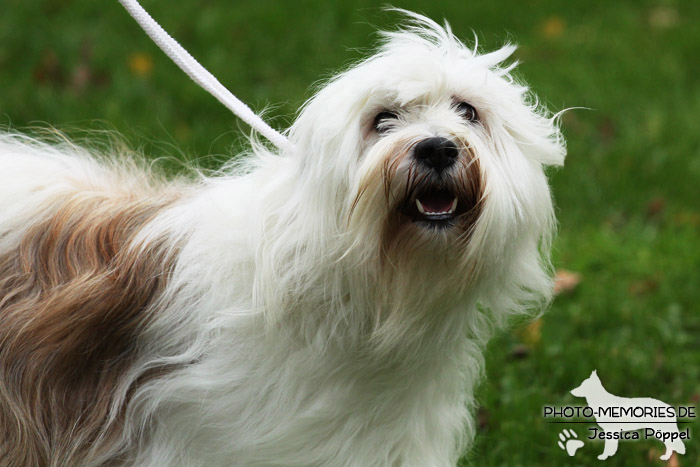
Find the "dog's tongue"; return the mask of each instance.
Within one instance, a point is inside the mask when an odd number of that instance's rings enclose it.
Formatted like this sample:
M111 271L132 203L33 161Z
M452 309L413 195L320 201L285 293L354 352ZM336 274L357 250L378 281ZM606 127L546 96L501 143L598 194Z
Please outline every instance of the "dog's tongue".
M439 192L435 192L427 194L422 194L418 199L425 213L434 213L449 212L454 209L453 204L456 198L451 193L444 191Z

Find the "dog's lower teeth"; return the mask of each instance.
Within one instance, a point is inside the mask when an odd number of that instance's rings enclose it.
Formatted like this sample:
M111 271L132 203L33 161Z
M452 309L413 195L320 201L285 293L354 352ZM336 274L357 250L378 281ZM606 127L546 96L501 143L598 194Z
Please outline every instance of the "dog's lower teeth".
M441 211L437 212L431 211L427 212L422 204L419 199L416 199L416 206L419 213L427 217L432 217L443 216L449 214L453 214L456 210L458 202L458 198L455 197L449 209L450 210Z

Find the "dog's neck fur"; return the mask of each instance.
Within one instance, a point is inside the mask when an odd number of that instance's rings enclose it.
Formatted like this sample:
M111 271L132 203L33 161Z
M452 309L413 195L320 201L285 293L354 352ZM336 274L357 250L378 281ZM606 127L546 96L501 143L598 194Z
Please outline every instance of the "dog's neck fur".
M183 340L198 344L180 350L180 356L196 357L199 363L182 371L199 375L183 387L183 373L177 372L143 390L144 402L157 393L160 407L151 411L157 426L168 426L169 435L181 436L184 444L192 435L192 420L201 420L199 436L205 436L207 426L228 425L237 435L236 445L216 443L216 451L248 456L256 447L239 437L245 425L257 426L249 433L250 443L259 442L266 432L279 443L279 455L290 461L297 446L286 438L296 432L316 430L303 422L311 415L327 434L356 430L354 449L364 443L367 448L367 465L371 465L377 451L401 444L400 452L412 451L423 434L406 429L405 417L414 418L415 427L431 426L447 464L454 463L462 445L474 434L468 415L472 389L467 382L478 381L482 369L480 342L468 339L469 321L476 316L474 299L445 294L434 270L413 271L438 284L434 292L408 287L416 282L416 276L402 284L398 276L382 272L380 258L358 265L333 243L292 219L280 230L281 219L259 219L260 233L250 245L213 243L199 242L199 238L212 238L225 216L230 216L232 225L239 221L236 212L223 213L204 206L228 198L253 203L270 201L256 192L256 199L241 199L240 182L212 186L190 201L202 205L201 209L186 208L200 217L179 261L187 265L191 254L199 256L198 264L216 264L219 269L222 261L203 261L202 255L216 257L223 251L248 251L254 256L238 255L236 261L263 264L254 274L249 289L255 291L246 306L259 312L243 316L223 311L213 316L186 319L201 322L198 333ZM235 393L239 396L247 387L262 394L249 398L261 403L241 414L222 409ZM276 427L263 425L259 412L284 404L290 418ZM373 439L370 428L374 419L397 420L393 439ZM221 289L237 285L225 283L226 274L183 267L182 272L221 278ZM307 237L297 235L298 243L284 241L288 231L307 232ZM250 345L231 354L229 342L247 341ZM183 295L206 300L207 290L193 291ZM139 454L140 461L163 454L152 451ZM271 290L256 289L255 282L276 286ZM295 264L308 272L304 277L295 276ZM186 287L190 280L176 275L174 281ZM254 255L263 253L272 263L266 265ZM190 402L182 401L182 393L191 393ZM317 452L320 463L329 453ZM284 379L280 372L296 376ZM210 212L217 222L207 221ZM206 457L211 453L190 453ZM256 171L251 177L265 176ZM157 429L151 436L161 437ZM135 411L131 416L143 417Z

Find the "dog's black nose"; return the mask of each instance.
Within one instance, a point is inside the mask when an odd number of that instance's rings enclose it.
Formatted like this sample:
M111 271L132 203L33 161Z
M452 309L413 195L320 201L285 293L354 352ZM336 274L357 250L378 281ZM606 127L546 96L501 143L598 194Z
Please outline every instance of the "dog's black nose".
M441 137L433 137L424 140L417 144L414 150L414 157L427 166L439 172L451 166L455 161L458 155L458 149L454 142L448 139Z

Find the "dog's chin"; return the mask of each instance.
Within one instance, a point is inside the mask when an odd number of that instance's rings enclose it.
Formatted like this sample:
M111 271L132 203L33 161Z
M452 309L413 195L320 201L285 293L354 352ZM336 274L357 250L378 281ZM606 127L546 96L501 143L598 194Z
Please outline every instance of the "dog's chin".
M390 213L383 239L384 251L393 257L406 255L413 255L422 251L428 255L443 258L460 257L462 249L470 237L481 209L479 198L468 196L461 190L435 186L418 190L395 205ZM415 258L427 259L422 254Z
M396 221L413 231L417 230L429 233L440 233L443 238L444 234L451 233L461 235L471 231L480 213L482 193L478 174L472 173L468 177L430 183L423 183L411 190L398 204L395 209L397 216ZM467 179L471 181L463 186L454 182Z
M460 197L455 191L445 187L430 187L419 191L403 200L399 209L404 218L418 227L429 229L447 229L458 226L463 215L474 207L469 205L473 202Z

